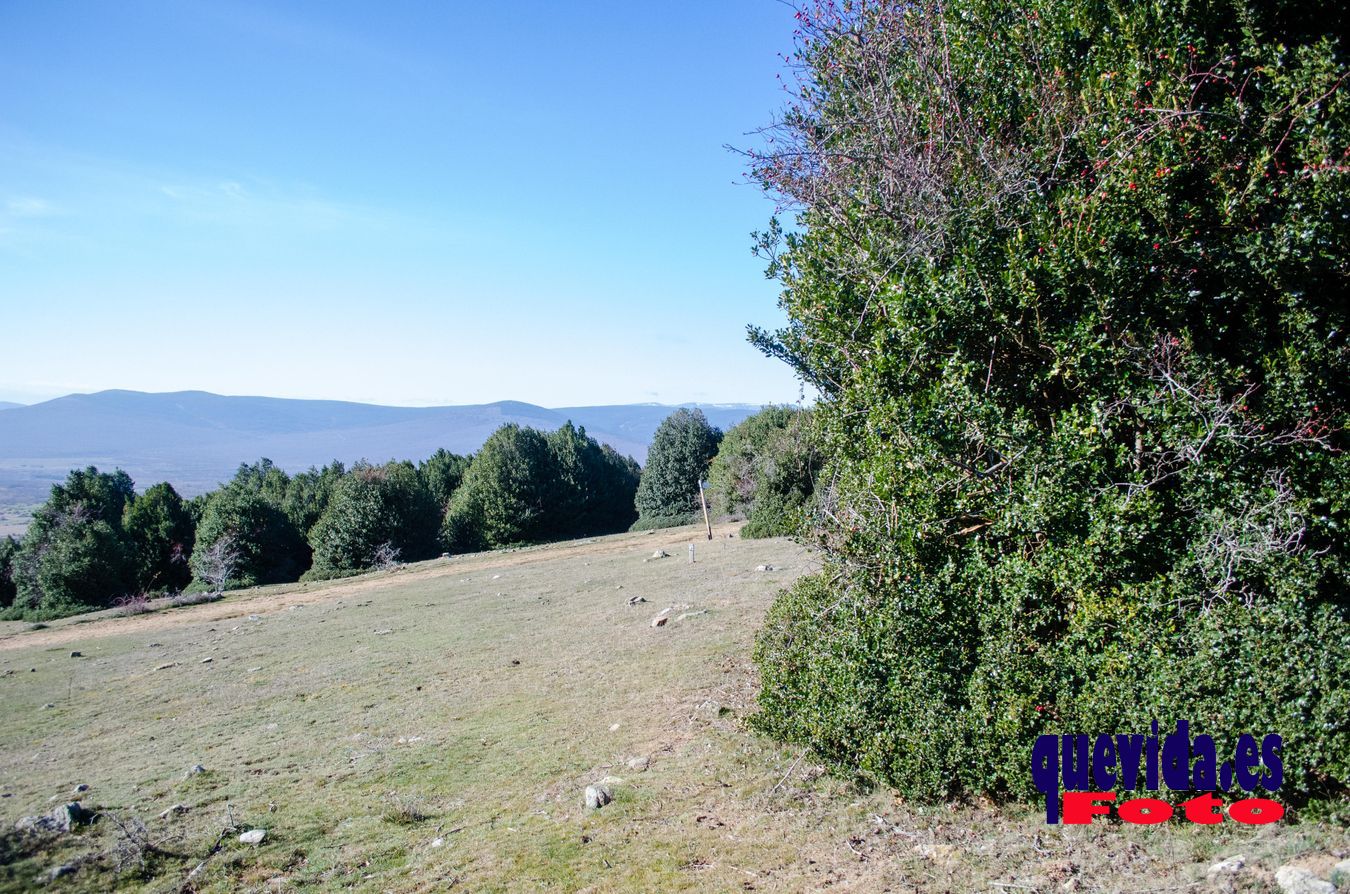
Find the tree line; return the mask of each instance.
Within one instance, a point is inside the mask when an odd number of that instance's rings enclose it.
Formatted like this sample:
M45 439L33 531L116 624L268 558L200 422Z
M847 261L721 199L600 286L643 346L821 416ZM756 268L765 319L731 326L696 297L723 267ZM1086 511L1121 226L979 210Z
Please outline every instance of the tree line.
M758 492L761 516L804 504L809 482L786 498L777 492L794 488L756 469L751 455L770 446L762 433L785 428L798 411L770 408L731 430L726 442L737 446L735 463L717 453L723 435L697 410L675 410L655 432L645 469L570 423L550 433L508 423L494 432L475 455L463 456L441 449L422 462L357 463L349 468L339 461L291 475L266 459L242 465L221 488L186 500L168 483L157 483L139 494L125 471L103 472L93 467L72 471L36 512L22 540L0 538L0 605L5 617L41 620L101 608L150 595L221 592L242 587L338 577L440 555L690 523L698 516L698 482L710 474L722 512L754 515ZM765 533L786 533L796 522L760 523Z

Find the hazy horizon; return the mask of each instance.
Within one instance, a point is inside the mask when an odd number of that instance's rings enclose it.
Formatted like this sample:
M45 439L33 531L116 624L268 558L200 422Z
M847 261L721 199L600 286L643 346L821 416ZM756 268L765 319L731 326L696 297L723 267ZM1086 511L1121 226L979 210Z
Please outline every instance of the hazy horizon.
M273 394L232 394L209 391L204 389L174 389L163 391L147 391L139 389L110 387L87 391L73 391L34 400L23 401L0 397L0 406L24 407L33 406L68 397L91 396L108 393L126 393L142 395L200 394L228 398L338 402L407 409L430 409L471 406L488 406L506 403L518 403L556 410L580 407L640 406L655 406L676 408L687 406L766 407L771 404L800 405L803 400L775 401L713 401L699 400L677 401L634 401L612 404L585 401L552 406L512 397L505 397L463 404L384 403L323 397L292 397Z

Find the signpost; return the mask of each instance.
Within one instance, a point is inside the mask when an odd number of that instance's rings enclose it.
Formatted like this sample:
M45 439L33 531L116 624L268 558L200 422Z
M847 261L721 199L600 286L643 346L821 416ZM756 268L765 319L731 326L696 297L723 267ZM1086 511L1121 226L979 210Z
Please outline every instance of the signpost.
M707 530L707 539L711 541L713 537L710 520L708 503L706 498L704 481L700 480L699 484L700 500Z

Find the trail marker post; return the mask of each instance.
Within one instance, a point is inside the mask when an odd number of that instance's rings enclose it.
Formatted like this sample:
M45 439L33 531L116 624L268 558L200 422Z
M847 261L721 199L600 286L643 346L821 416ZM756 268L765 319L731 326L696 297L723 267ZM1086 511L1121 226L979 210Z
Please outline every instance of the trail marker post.
M704 483L700 478L699 487L700 499L707 532L707 539L711 541L713 537L710 520L709 510L704 487Z

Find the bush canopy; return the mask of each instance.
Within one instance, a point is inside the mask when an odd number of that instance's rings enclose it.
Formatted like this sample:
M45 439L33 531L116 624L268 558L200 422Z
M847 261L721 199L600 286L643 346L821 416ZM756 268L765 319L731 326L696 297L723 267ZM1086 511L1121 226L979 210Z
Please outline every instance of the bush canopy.
M1350 629L1347 623L1347 550L1350 243L1350 112L1341 3L1030 0L864 1L813 5L798 12L800 90L750 165L761 185L798 214L787 228L776 222L759 239L791 322L776 334L752 329L751 339L817 389L828 485L817 493L827 568L780 598L756 647L764 682L760 726L814 749L838 766L931 800L963 792L1019 797L1031 794L1029 749L1038 733L1134 732L1184 719L1228 749L1240 733L1283 735L1286 803L1344 793L1350 770Z

